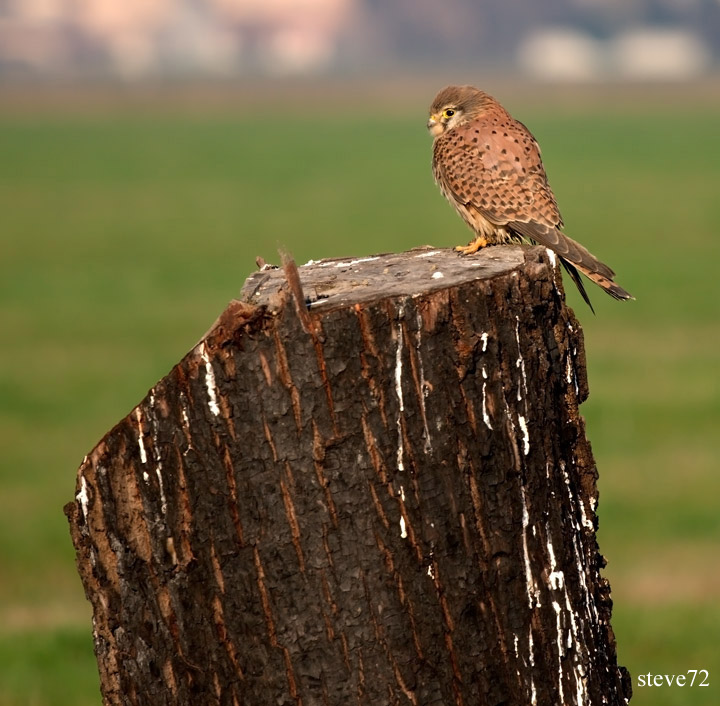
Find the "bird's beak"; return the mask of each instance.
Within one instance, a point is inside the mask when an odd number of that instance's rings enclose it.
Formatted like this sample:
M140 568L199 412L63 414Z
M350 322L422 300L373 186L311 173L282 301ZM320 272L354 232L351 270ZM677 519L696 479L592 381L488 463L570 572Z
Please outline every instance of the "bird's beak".
M438 116L435 114L429 117L427 124L427 128L430 133L435 137L442 133L444 130L442 123L438 121Z

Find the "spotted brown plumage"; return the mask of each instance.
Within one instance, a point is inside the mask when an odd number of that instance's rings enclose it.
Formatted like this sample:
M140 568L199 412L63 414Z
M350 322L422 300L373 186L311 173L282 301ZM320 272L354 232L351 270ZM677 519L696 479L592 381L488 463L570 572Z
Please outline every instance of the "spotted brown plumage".
M433 150L433 174L443 194L475 233L475 237L469 245L455 248L464 254L471 254L484 246L526 240L543 245L557 254L587 303L593 309L578 272L578 270L616 299L625 300L633 297L614 281L614 272L581 245L561 232L563 222L543 166L539 146L532 134L522 123L516 120L491 96L471 86L449 86L440 91L431 105L428 129L434 137Z

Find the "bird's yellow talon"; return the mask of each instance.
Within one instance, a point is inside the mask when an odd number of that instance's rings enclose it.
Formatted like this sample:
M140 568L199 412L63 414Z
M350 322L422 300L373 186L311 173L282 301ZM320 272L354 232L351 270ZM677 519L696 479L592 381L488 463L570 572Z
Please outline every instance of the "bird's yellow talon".
M470 255L475 253L479 250L485 247L489 244L487 239L483 236L479 236L469 244L465 246L460 245L455 247L454 250L464 255Z

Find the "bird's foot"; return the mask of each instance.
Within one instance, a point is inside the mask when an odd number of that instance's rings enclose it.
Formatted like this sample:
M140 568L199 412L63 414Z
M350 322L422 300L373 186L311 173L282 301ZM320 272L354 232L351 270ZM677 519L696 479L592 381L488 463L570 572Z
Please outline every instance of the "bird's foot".
M453 249L463 255L470 255L475 253L479 250L489 245L488 239L484 236L478 236L466 246L457 246Z

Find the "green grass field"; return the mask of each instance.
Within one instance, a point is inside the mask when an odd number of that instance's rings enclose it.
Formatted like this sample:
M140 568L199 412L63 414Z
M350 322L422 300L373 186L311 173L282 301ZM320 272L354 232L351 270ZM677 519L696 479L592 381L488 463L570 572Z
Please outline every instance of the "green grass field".
M20 110L0 116L0 449L0 706L96 706L100 703L90 621L61 506L73 498L76 469L86 452L193 346L253 270L256 254L276 263L278 245L287 248L298 260L399 250L423 244L448 246L467 241L469 233L437 192L429 171L430 145L422 103L382 111L294 106L287 118L275 107L187 113L171 110L36 114ZM600 473L600 541L615 599L614 618L620 661L633 675L635 705L720 704L720 359L719 272L720 104L642 105L641 99L605 109L601 99L565 111L515 95L508 107L536 133L569 232L617 270L619 280L638 300L618 304L593 287L594 318L574 292L567 293L585 329L591 396L583 408ZM708 669L710 687L636 688L639 673L684 673L689 669Z

